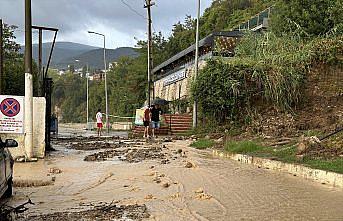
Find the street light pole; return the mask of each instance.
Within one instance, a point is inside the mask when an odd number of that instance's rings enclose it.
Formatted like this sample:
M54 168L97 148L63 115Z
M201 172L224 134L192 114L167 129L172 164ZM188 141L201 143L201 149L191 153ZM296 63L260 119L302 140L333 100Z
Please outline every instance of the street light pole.
M105 96L106 102L105 100L106 104L106 126L107 132L109 135L109 118L108 113L109 115L108 104L108 98L107 81L107 73L106 56L106 44L105 35L103 35L104 39L104 60L105 74L104 72L105 76L104 75L105 79Z
M201 0L198 0L197 12L197 16L196 33L196 44L195 61L195 68L194 79L196 79L198 74L198 70L199 66L198 66L199 48L199 26L200 14ZM193 128L196 128L198 123L197 120L198 108L198 104L196 99L194 100L193 109Z
M89 64L90 63L86 62L86 75L85 73L86 81L86 86L87 102L86 100L87 106L86 121L86 129L88 128L89 122ZM80 60L75 60L76 62L80 62ZM81 64L82 66L82 63Z
M86 74L87 86L87 124L86 128L88 128L89 122L89 66L87 62L87 70Z
M104 34L99 33L91 31L88 31L88 33L103 36L104 40L104 48L103 46L104 52L104 65L105 71L104 69L105 87L105 93L106 109L106 127L108 135L109 133L109 114L108 101L107 84L107 72L106 55L106 39Z

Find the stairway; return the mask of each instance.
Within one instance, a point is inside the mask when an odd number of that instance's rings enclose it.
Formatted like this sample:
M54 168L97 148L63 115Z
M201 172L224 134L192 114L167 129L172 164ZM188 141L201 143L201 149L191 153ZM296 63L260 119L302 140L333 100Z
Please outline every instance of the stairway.
M189 132L192 128L192 115L186 114L164 114L163 116L162 114L163 122L163 123L160 128L155 130L155 134L158 135L174 135L183 134ZM144 126L135 126L133 129L133 133L136 134L143 134L144 132Z

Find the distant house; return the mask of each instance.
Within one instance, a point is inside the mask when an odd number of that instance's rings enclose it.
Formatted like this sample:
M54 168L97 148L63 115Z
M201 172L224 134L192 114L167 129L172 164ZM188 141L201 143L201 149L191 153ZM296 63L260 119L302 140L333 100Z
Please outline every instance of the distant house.
M104 78L105 72L103 70L99 70L95 72L94 72L90 79L96 81L102 81Z
M109 63L109 69L111 69L117 66L118 64L118 62L111 62L113 63Z

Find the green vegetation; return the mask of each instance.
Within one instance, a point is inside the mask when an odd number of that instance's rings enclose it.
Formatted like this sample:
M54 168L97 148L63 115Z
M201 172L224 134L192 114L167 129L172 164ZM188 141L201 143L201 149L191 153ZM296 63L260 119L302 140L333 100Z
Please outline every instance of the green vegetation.
M303 162L303 164L312 168L320 169L323 170L330 171L343 174L343 159L341 158L330 160L319 160L307 159L305 158Z
M252 153L260 151L262 151L266 148L252 141L244 141L238 142L230 141L225 144L225 149L230 152L235 153L244 154L248 153Z
M338 34L343 34L343 2L339 0L318 0L314 1L310 0L281 0L276 4L271 23L273 32L279 35L290 33L297 33L304 37L311 37L322 36L334 31Z
M19 53L20 45L16 43L15 39L14 32L17 27L12 25L4 24L3 34L4 52L4 75L2 79L2 90L3 88L2 94L15 95L23 96L25 93L24 88L25 90L25 82L24 59L23 55ZM38 82L37 73L37 66L33 61L34 91L34 95L37 95Z
M277 160L282 162L291 163L301 164L312 168L341 173L343 174L343 158L323 159L317 159L306 157L302 160L298 160L296 157L296 146L285 146L281 148L276 148L266 147L262 145L257 142L251 141L240 141L236 142L230 141L224 145L225 150L232 153L242 154L246 154L252 156Z
M200 139L198 140L193 142L190 146L195 148L198 149L205 149L213 147L215 144L215 142L213 140L209 139Z
M304 38L300 31L288 32L284 31L281 36L272 32L264 32L261 34L247 33L237 46L235 50L236 54L235 57L229 59L219 58L215 58L208 61L207 65L201 72L198 78L194 81L191 89L193 98L199 102L202 113L207 118L220 124L227 122L231 120L238 121L246 121L250 114L256 112L256 104L260 104L273 106L281 110L292 111L297 105L301 99L302 90L306 76L309 72L313 64L321 63L334 64L342 64L343 46L342 36L339 28L342 23L333 23L330 30L325 37L319 36L308 38Z

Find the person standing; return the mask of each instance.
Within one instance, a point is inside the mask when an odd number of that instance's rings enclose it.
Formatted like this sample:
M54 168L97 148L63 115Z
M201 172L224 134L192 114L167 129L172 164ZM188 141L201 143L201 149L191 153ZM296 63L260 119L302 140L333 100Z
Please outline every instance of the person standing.
M150 111L151 121L152 133L152 137L155 137L155 129L161 128L160 127L160 115L162 114L162 110L160 109L158 105L152 105L152 107Z
M102 130L103 126L102 117L101 109L98 109L98 111L96 115L97 125L97 131L99 138L101 135Z
M144 136L142 137L146 137L149 138L149 133L150 117L150 107L148 106L144 111L143 123L145 128L144 131Z

